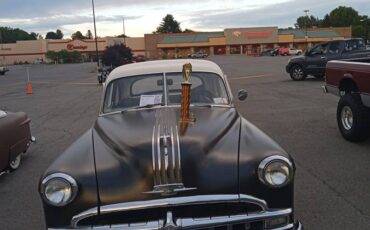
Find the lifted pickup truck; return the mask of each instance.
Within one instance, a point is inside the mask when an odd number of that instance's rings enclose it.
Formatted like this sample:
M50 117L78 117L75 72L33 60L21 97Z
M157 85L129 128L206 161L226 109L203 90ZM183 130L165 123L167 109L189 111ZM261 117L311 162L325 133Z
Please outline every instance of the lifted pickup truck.
M9 72L9 69L5 67L0 66L0 75L4 75L8 70Z
M308 75L312 75L317 78L323 78L325 74L325 68L328 61L355 58L370 57L370 51L366 49L363 39L359 38L351 39L333 41L321 43L318 44L312 48L305 52L304 56L295 57L290 59L286 67L286 71L290 74L291 79L297 81L303 81Z
M350 141L357 142L366 140L370 134L370 58L364 58L360 59L356 59L341 61L329 61L326 67L326 85L322 86L326 93L331 93L340 97L340 98L337 108L337 121L340 132L344 138Z

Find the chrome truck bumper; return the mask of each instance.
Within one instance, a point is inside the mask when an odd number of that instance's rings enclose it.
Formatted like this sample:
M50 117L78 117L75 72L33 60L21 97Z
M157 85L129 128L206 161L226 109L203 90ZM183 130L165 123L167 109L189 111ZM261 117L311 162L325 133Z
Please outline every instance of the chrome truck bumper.
M155 200L131 202L109 205L100 207L100 215L104 215L128 211L134 211L159 208L169 208L166 215L162 219L151 221L136 223L124 223L99 226L82 226L78 223L88 218L92 218L98 215L98 208L92 208L73 217L70 226L66 228L57 228L59 229L91 229L100 230L109 229L132 230L174 230L179 229L183 230L198 229L212 229L216 227L223 227L226 229L234 229L231 227L243 225L245 230L252 228L256 230L255 226L259 226L261 229L276 230L299 230L303 229L302 225L298 222L294 223L289 219L292 213L292 209L269 210L265 201L248 195L199 195L201 196L180 197L168 198ZM259 206L261 210L257 212L234 215L216 216L197 218L184 218L175 216L171 209L172 207L209 204L216 204L219 203L232 203L251 204ZM56 228L49 228L50 230Z

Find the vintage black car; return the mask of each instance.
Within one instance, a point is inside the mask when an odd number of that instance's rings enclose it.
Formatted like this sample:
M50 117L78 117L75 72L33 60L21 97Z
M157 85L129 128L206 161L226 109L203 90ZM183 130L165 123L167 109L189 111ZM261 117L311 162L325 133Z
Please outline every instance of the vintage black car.
M31 136L30 125L30 120L25 112L12 112L0 110L0 175L1 175L7 172L16 170L20 165L22 157L27 151L31 143L35 141L35 138Z
M104 86L100 114L92 127L60 156L46 171L40 179L40 194L43 202L46 224L49 229L172 229L302 229L301 224L294 219L293 204L295 166L290 156L265 134L239 114L234 105L234 100L226 77L218 65L209 61L184 59L180 60L152 61L132 64L119 67L112 71ZM243 101L247 95L245 90L240 90L237 97Z

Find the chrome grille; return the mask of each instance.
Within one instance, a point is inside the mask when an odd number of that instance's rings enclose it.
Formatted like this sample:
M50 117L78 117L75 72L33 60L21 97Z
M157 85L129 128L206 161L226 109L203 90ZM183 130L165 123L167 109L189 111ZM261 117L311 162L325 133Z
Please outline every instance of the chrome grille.
M274 210L269 210L265 202L251 196L245 195L205 195L203 196L179 197L145 201L132 202L103 206L100 209L100 215L97 214L97 209L88 210L74 217L71 222L71 228L104 229L141 230L173 230L180 229L184 230L189 229L212 230L237 230L241 229L245 230L264 229L268 220L276 218L283 218L284 222L278 229L291 229L291 224L288 224L292 211L291 209ZM217 207L222 211L216 212L214 207ZM201 215L199 209L203 209ZM124 219L130 216L130 220ZM250 209L251 205L255 208ZM140 219L131 219L135 217Z

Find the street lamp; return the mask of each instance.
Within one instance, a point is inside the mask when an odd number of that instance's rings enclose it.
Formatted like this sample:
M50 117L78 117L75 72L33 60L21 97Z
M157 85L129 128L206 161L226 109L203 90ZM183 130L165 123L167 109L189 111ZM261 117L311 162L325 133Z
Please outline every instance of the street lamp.
M95 42L96 50L97 64L98 69L99 67L99 57L98 48L97 35L96 28L95 13L94 4L94 0L92 0L93 17L94 26Z
M309 18L308 16L309 10L304 10L305 16L306 16L305 25L305 35L306 49L307 51L308 46L308 42L307 27L309 25L307 25Z
M365 39L365 44L369 43L368 42L368 29L367 18L363 18L365 19L360 19L360 23L361 21L364 25L365 29L365 37L364 35Z

